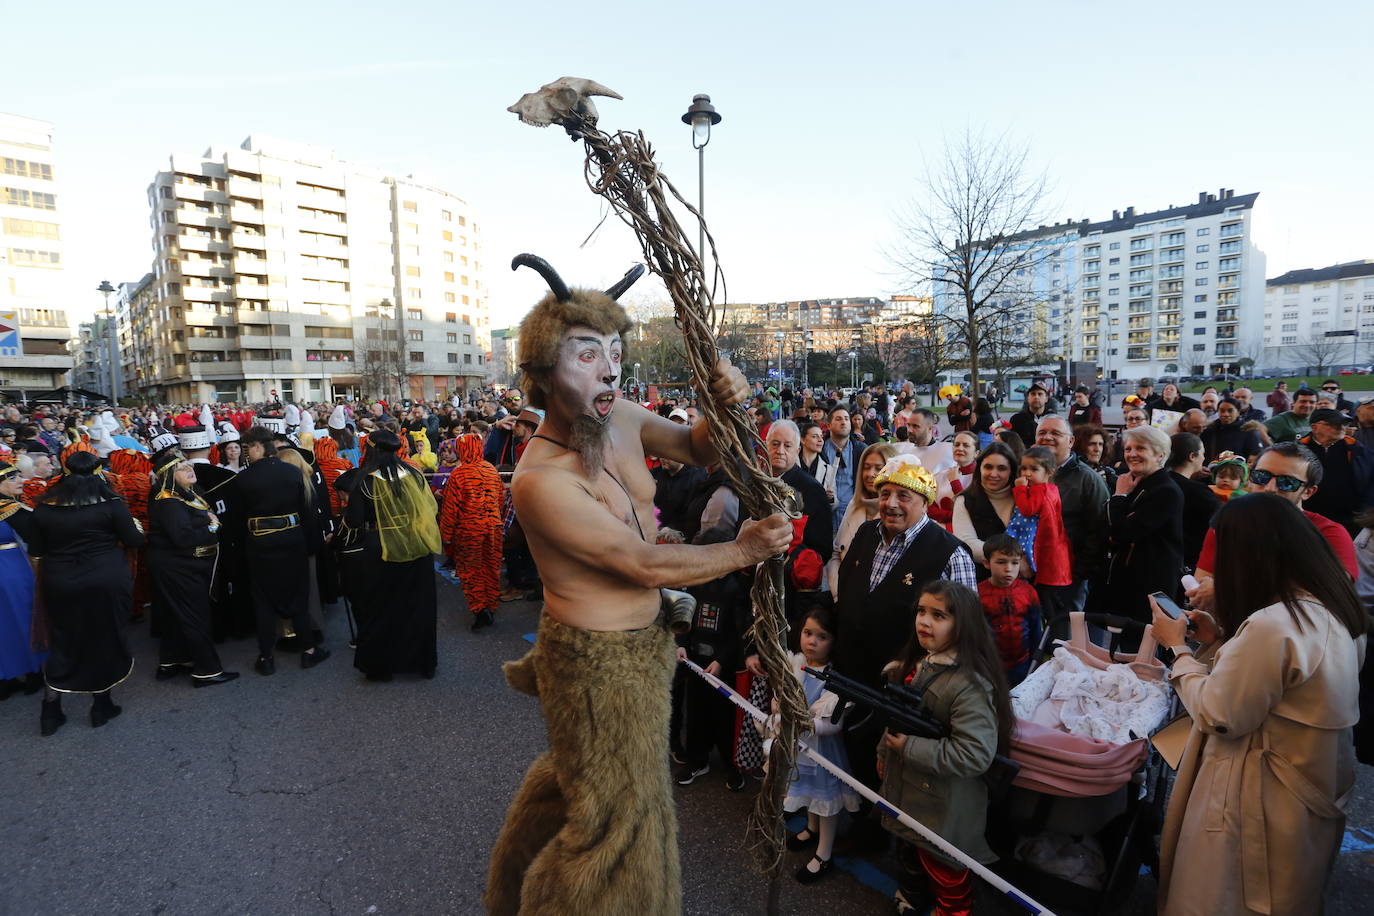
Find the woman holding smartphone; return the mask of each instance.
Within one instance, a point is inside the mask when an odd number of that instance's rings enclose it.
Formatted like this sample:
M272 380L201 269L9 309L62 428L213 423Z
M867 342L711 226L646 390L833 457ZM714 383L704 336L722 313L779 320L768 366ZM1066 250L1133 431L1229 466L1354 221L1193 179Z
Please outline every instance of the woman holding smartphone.
M1216 519L1215 617L1197 610L1175 620L1152 599L1154 636L1176 654L1170 682L1193 720L1169 808L1161 842L1161 914L1320 913L1325 886L1342 839L1346 809L1354 783L1354 752L1350 729L1360 718L1358 689L1369 624L1348 576L1323 538L1297 507L1277 496L1260 493L1226 503ZM1195 625L1196 655L1185 641L1189 619ZM1283 562L1254 563L1254 557L1283 557Z

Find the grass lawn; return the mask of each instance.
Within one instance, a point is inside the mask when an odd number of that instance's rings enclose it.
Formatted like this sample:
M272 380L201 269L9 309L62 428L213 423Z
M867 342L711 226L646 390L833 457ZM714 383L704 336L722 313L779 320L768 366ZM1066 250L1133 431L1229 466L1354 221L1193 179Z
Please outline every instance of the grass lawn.
M1233 387L1247 387L1253 392L1272 392L1280 381L1287 381L1290 395L1305 383L1316 391L1324 379L1330 377L1336 379L1344 391L1374 391L1374 375L1336 376L1323 376L1293 377L1283 379L1233 380ZM1198 394L1209 385L1213 385L1220 390L1226 386L1221 382L1196 382L1184 386L1184 394Z

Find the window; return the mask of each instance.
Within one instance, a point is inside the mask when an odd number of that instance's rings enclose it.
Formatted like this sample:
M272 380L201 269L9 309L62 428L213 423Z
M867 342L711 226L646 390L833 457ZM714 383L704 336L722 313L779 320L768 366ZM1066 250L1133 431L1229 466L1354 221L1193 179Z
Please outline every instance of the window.
M1206 319L1208 313L1204 310L1200 311L1194 311L1194 319Z
M419 266L405 266L405 272L406 276L415 277L419 277L421 273Z
M458 354L450 351L447 355L447 359L448 363L453 364L458 363ZM450 335L451 338L453 335Z
M454 254L450 251L444 251L442 255L443 261L447 263L452 263L454 259Z
M470 365L472 362L472 354L468 353L463 354L464 358L463 362Z
M2 189L4 193L3 203L10 206L22 207L52 211L56 211L55 194L32 191L6 187Z
M411 299L418 299L422 298L422 289L415 287L407 287L407 297Z
M446 322L451 323L456 323L457 319L456 313L445 313L445 318Z
M1198 244L1195 249L1195 253L1208 253L1210 246L1207 244Z
M455 278L455 273L446 271L444 274L444 281L450 283L454 282Z
M415 308L408 308L406 311L407 320L418 321L423 319L423 313L421 309Z
M1296 344L1297 340L1296 336L1286 336L1281 338L1281 343L1290 345L1292 344Z
M461 315L461 320L463 324L471 324L470 315L466 314ZM465 301L466 303L466 296Z
M1208 261L1200 261L1196 262L1195 261L1194 270L1206 270L1210 269L1210 265Z
M23 248L10 248L9 253L9 259L12 264L20 266L30 266L55 267L60 265L60 253Z
M1110 242L1109 245L1109 250L1120 250L1120 242Z
M42 221L7 218L3 219L3 230L5 234L21 237L51 240L59 240L59 224Z
M467 345L471 345L472 339L470 334L463 334L463 344Z
M417 202L405 200L402 204L404 210L410 212L418 212L418 206Z
M1206 227L1201 227L1196 230L1195 235L1198 237L1206 236L1210 234L1210 229Z
M51 181L53 177L51 164L32 162L20 159L3 158L3 173L5 174Z
M1208 285L1208 278L1204 277L1195 278L1195 286L1200 287Z
M461 227L466 225L466 219L464 216L460 215L458 219L458 223Z
M453 241L453 233L447 230L443 230L441 234L444 241Z
M451 292L444 292L444 301L447 303L456 303L456 295Z
M446 222L452 222L452 212L447 210L441 210L441 219Z
M1194 303L1200 302L1204 302L1208 301L1208 294L1199 294L1194 297Z
M446 343L456 344L458 342L457 338L458 336L456 332L446 332Z
M407 339L413 341L423 341L423 331L419 330L407 330Z
M1108 295L1119 295L1119 288L1108 288ZM1116 303L1112 303L1109 307L1115 307Z
M1117 265L1121 262L1119 257L1109 258L1109 265Z

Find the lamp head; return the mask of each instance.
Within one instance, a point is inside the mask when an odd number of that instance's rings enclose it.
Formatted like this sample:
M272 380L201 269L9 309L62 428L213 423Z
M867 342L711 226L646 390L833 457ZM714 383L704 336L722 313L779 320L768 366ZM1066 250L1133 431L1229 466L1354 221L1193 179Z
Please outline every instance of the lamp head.
M706 94L698 94L694 96L692 105L682 117L683 123L691 125L693 132L693 147L698 150L703 148L709 143L711 127L720 122L722 118L710 101L710 96Z

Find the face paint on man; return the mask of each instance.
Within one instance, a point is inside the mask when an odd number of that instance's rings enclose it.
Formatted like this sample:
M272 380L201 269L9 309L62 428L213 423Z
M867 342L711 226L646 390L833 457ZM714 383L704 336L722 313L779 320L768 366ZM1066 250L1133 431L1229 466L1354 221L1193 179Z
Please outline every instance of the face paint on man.
M584 467L589 475L598 477L604 466L609 433L609 420L616 401L615 386L621 371L622 341L619 333L601 334L588 327L576 326L565 331L552 377L552 386L554 399L571 408L572 415L569 446L581 455Z

